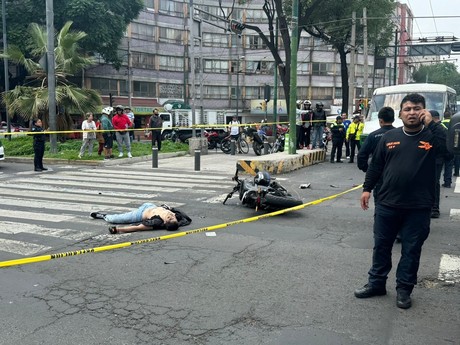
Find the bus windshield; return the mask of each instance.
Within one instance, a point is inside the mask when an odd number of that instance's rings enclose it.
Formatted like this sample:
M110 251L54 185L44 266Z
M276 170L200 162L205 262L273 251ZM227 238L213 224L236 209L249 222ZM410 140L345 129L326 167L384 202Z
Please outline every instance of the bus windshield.
M400 108L400 104L402 99L409 93L405 92L403 93L393 93L377 95L373 96L372 100L366 120L367 121L373 121L378 120L378 112L382 107L387 106L392 107L395 111L396 114ZM426 105L426 109L431 110L435 110L439 112L439 114L443 114L446 108L447 101L446 98L447 97L446 92L417 92L425 97Z

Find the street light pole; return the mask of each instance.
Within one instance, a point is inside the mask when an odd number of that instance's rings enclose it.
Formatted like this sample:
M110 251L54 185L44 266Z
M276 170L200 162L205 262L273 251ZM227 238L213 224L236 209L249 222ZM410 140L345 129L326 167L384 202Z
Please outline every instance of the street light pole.
M56 89L55 69L54 38L54 19L53 0L46 0L46 15L47 37L47 69L48 87L49 99L48 103L49 117L49 122L50 130L53 132L50 136L50 149L51 153L57 153L57 140L56 131L57 127L56 108L56 97L55 99Z
M4 60L4 76L5 80L4 82L5 92L9 92L9 81L8 64L8 60L6 56L7 52L7 42L6 21L6 10L5 1L7 0L2 0L2 17L3 39L3 49L5 56L3 60ZM8 113L7 107L5 107L5 111L7 124L7 133L11 132L11 126L10 119ZM8 136L9 140L11 140L11 136Z

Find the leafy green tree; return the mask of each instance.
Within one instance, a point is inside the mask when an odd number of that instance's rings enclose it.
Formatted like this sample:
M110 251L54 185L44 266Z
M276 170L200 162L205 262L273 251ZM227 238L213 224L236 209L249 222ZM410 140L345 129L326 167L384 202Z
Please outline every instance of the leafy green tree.
M291 32L289 27L292 2L284 0L265 0L262 8L267 18L269 32L266 35L258 26L245 23L244 26L246 30L251 30L257 32L260 37L272 54L283 86L286 102L289 110L290 81L291 59ZM324 2L330 0L301 0L298 22L299 24L299 36L302 29L302 25L305 25L313 12L321 6ZM279 33L281 38L282 46L278 47L275 31L276 21L278 21Z
M437 63L426 65L422 65L413 72L413 78L415 82L424 83L431 83L444 84L453 88L457 91L457 95L460 95L460 74L458 71L457 66L453 63L446 62Z
M369 47L378 53L388 46L393 34L395 28L392 19L395 4L393 0L326 0L321 5L321 10L313 12L308 18L308 22L303 25L303 29L314 37L320 38L325 43L333 46L339 54L341 67L342 103L342 109L348 109L349 100L348 67L346 57L353 48L357 50L363 46L363 27L360 23L359 18L362 17L363 9L366 6L368 19L367 23ZM351 20L353 10L357 15L356 32L356 42L355 47L351 47L351 33L352 29Z
M69 31L73 22L67 22L62 28L57 35L55 50L56 100L58 120L57 125L57 130L67 130L70 126L70 113L76 113L93 112L97 111L102 103L100 96L96 91L77 87L68 81L67 77L92 64L93 60L82 54L78 43L86 37L86 33L79 31ZM27 86L19 85L2 95L3 101L7 107L9 114L17 114L26 120L42 115L47 123L48 102L47 74L39 60L47 53L47 34L46 29L33 22L29 27L29 31L30 43L27 48L30 55L26 55L19 47L13 45L9 47L7 57L13 62L24 67L28 71Z
M54 18L55 28L62 28L67 21L72 21L74 30L84 31L89 34L80 43L81 48L89 54L100 54L107 62L112 63L117 68L122 64L117 52L118 46L129 23L138 16L143 6L143 0L54 0ZM28 0L8 0L6 4L8 43L19 46L24 52L30 43L23 39L27 36L27 30L29 23L46 24L46 1Z

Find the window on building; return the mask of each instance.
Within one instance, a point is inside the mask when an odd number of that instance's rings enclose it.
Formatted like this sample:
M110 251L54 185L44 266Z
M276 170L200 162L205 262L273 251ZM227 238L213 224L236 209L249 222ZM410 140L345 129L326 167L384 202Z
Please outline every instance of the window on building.
M257 87L252 86L248 87L247 85L245 89L246 93L246 98L249 99L263 99L263 91L261 87L255 86Z
M133 84L133 95L136 97L156 97L156 84L151 82L134 81Z
M299 49L306 49L310 47L311 41L311 37L307 37L303 36L299 38Z
M223 73L227 74L229 71L229 65L228 61L216 60L204 60L204 72L213 73Z
M153 25L149 25L140 23L132 23L131 26L131 36L134 38L143 39L141 40L155 41L155 28Z
M96 90L99 91L101 95L108 95L111 93L114 95L119 95L118 91L119 89L119 84L124 87L125 81L121 80L112 79L104 78L90 78L91 82L91 88Z
M274 69L275 63L272 61L266 61L262 60L260 63L260 70L261 74L274 74Z
M342 88L336 87L335 89L334 98L339 99L343 98L342 97Z
M183 71L184 69L184 58L180 57L168 56L159 56L159 68L160 70L179 71Z
M133 67L139 68L150 69L155 69L155 56L156 55L152 54L137 52L133 52L132 55L132 63Z
M338 64L332 63L325 63L313 62L312 65L312 75L324 76L327 75L334 75L337 73L336 66Z
M179 1L165 0L159 0L159 11L160 13L169 15L177 17L184 17L184 3L183 1L177 2Z
M164 27L160 27L159 30L159 41L161 42L174 43L181 43L182 39L182 31L177 29L170 28Z
M162 98L184 98L184 89L182 84L169 84L163 83L165 84L159 84L159 97Z
M228 47L229 45L229 35L225 34L209 33L203 33L203 46L210 47Z
M315 99L324 100L328 100L333 98L333 88L331 87L312 87L312 98Z
M153 9L154 7L154 0L144 0L144 5L145 7Z
M257 35L247 35L246 38L246 47L248 47L250 49L267 49L267 47L266 45L261 38Z
M306 87L297 87L297 99L300 100L305 100L307 98L308 88Z
M227 86L205 86L203 89L203 97L206 98L227 99L228 99L229 93L228 95L229 90Z
M268 22L268 20L266 15L264 11L260 9L247 9L246 12L246 21L248 22L257 23L261 23Z
M297 74L301 75L305 75L309 74L309 68L310 64L306 62L302 62L297 64Z

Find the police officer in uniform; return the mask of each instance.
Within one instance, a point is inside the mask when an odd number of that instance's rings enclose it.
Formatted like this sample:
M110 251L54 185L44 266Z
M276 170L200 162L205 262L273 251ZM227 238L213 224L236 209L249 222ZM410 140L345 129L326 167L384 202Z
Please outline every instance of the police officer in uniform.
M43 166L43 159L45 148L45 144L46 138L44 133L44 129L42 127L42 119L38 119L34 121L31 132L34 133L33 137L34 159L34 171L39 172L49 170Z

